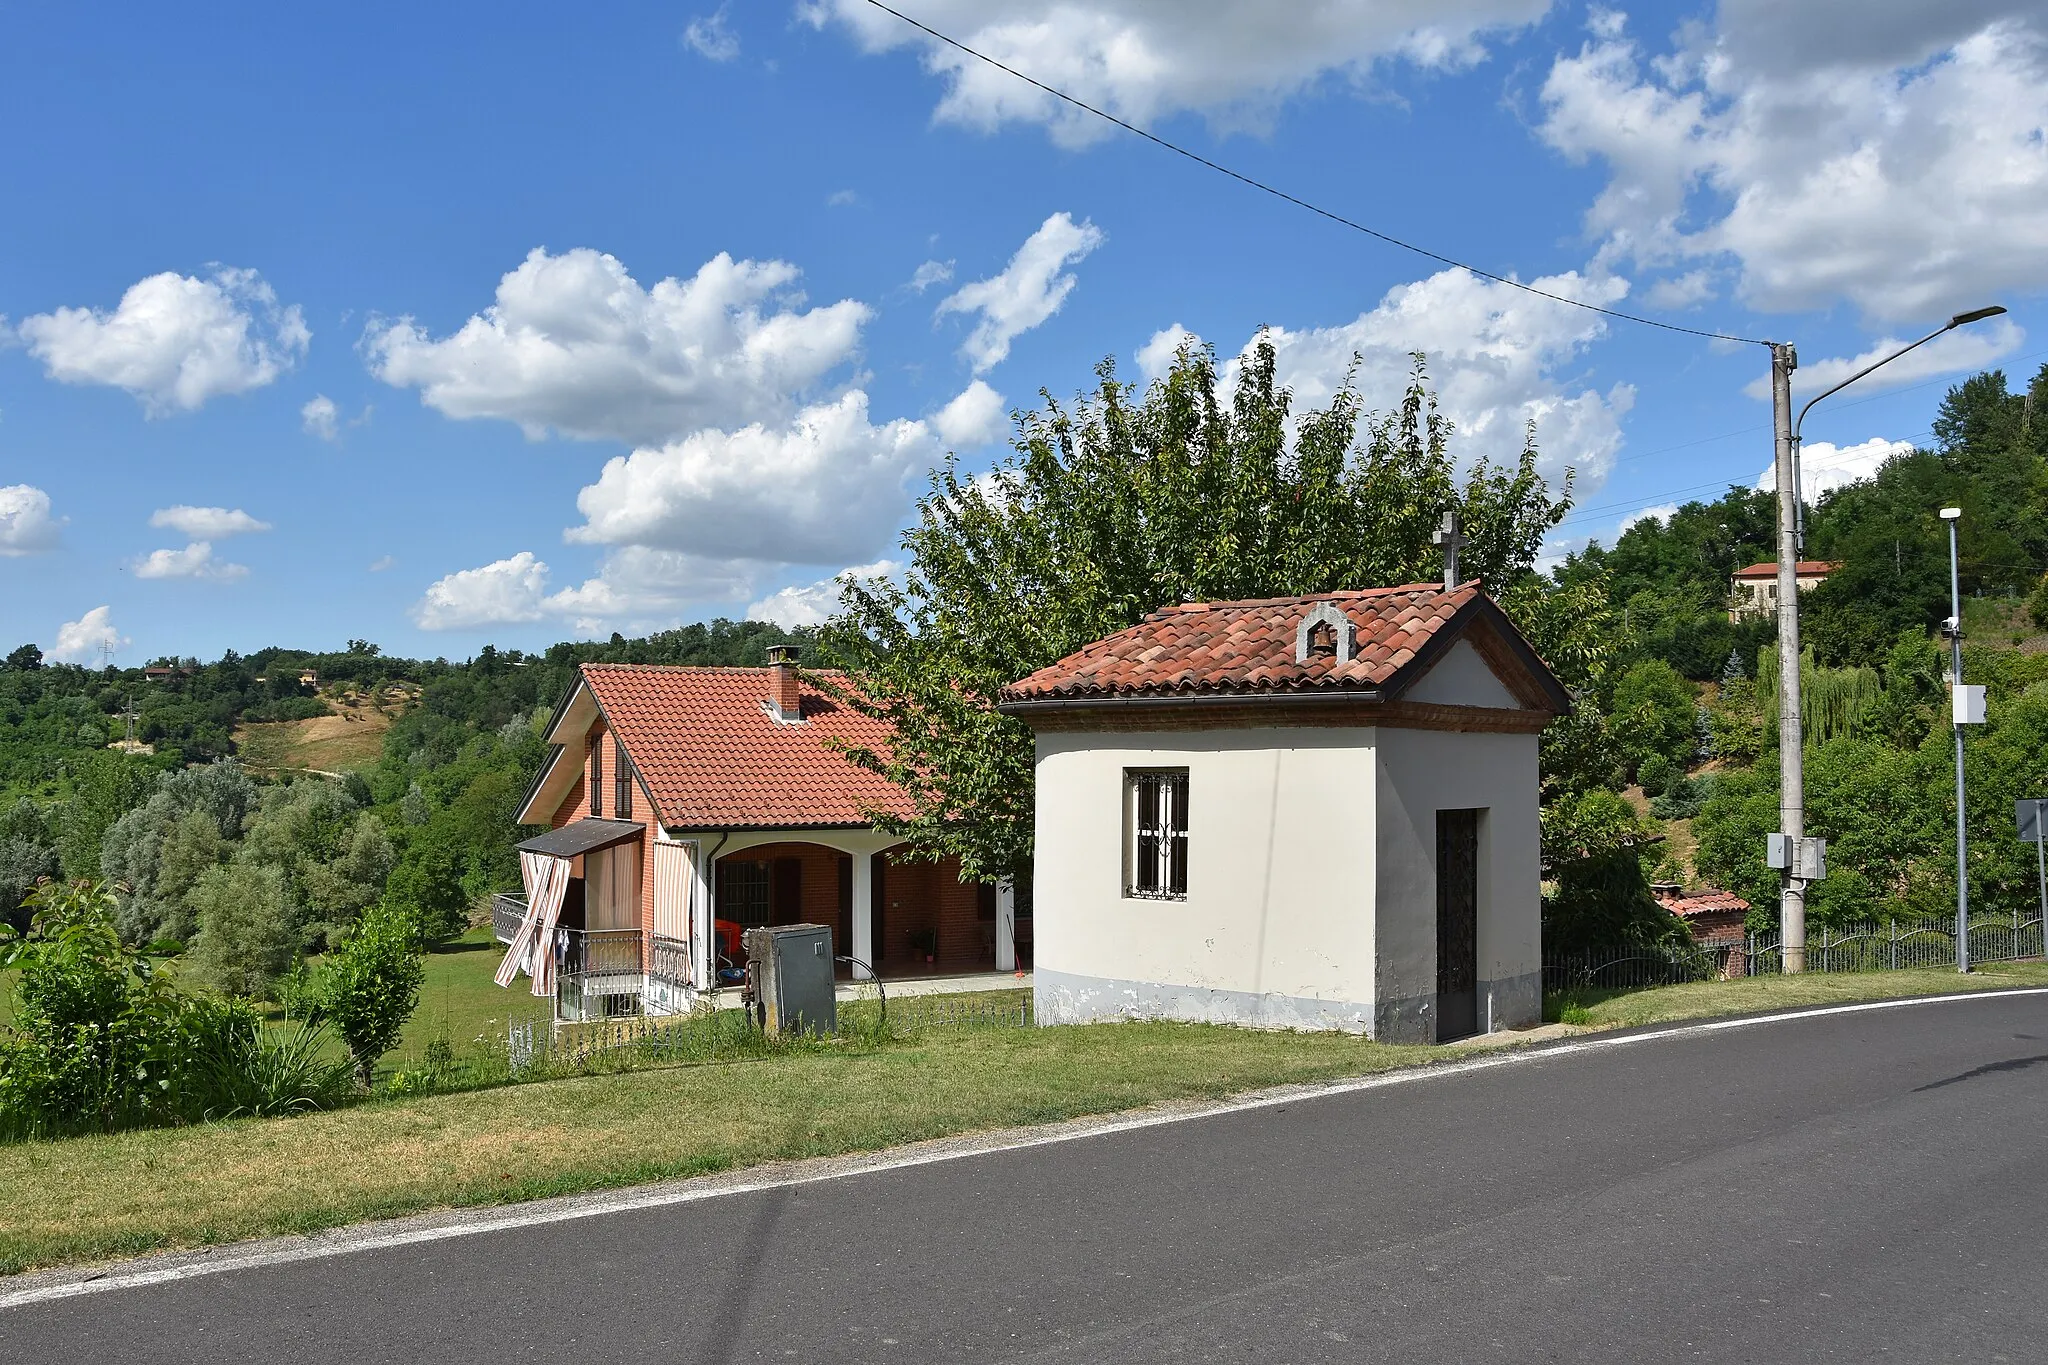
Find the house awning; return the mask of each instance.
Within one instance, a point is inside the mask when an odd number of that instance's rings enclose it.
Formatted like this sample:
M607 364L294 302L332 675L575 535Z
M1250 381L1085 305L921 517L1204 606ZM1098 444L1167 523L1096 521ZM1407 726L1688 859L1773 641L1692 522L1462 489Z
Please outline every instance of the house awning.
M564 858L571 858L642 837L646 826L637 822L600 818L585 818L549 831L519 844L519 851Z

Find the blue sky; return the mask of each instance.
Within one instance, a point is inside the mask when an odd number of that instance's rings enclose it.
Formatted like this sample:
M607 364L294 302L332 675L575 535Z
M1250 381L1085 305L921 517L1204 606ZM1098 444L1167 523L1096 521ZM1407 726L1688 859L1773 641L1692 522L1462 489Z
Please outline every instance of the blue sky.
M1278 329L1284 375L1307 401L1324 398L1357 353L1368 402L1392 404L1408 349L1427 349L1468 454L1511 454L1534 415L1549 470L1578 469L1580 506L1558 547L1658 506L1755 479L1769 459L1763 352L1604 320L1460 275L1246 190L952 58L861 0L758 0L719 7L355 6L324 11L12 8L0 22L0 100L21 136L0 150L0 586L0 644L120 660L362 639L428 657L749 613L812 619L841 569L886 561L926 469L950 448L978 467L1002 454L1003 411L1080 389L1105 354L1140 380L1184 328L1233 356L1262 324ZM1220 160L1444 254L1683 325L1796 340L1809 394L1851 358L1986 301L2012 308L1809 421L1809 459L1845 479L1926 429L1945 382L1987 363L2030 374L2048 345L2048 57L2037 7L2001 0L1589 8L1527 0L1306 0L1285 10L1244 0L902 0L906 11Z

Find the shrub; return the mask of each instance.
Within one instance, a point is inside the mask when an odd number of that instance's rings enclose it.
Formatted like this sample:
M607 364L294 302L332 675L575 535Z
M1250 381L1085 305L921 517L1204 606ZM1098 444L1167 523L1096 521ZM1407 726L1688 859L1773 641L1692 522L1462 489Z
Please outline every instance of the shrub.
M188 1105L198 1109L197 1117L214 1120L236 1117L271 1117L336 1106L346 1100L352 1089L351 1062L327 1056L328 1033L324 1026L300 1022L280 1031L265 1031L249 1006L219 998L194 1002L193 1016L208 1023L195 1031Z
M2048 574L2044 574L2040 582L2028 599L2028 612L2033 624L2048 631Z
M1683 765L1695 749L1695 699L1691 686L1670 665L1656 658L1636 664L1616 685L1609 727L1627 762L1635 766L1654 754Z
M208 869L200 878L190 894L198 913L198 934L191 965L196 978L226 994L254 998L264 996L273 980L289 969L296 956L296 941L283 869L240 861Z
M1713 793L1712 778L1680 776L1669 785L1665 792L1650 802L1652 814L1662 820L1689 820L1698 816Z
M371 1084L376 1061L394 1046L416 1006L424 971L417 926L410 915L390 904L380 904L364 914L342 946L330 957L324 972L323 1013L340 1034L353 1057L358 1079L365 1089Z
M186 1001L156 969L155 954L123 944L115 928L113 896L103 883L46 883L28 898L34 914L26 936L0 929L0 967L19 966L12 1037L0 1041L0 1137L21 1138L97 1129L103 1131L174 1120L191 1033Z
M1661 754L1652 754L1641 762L1637 775L1639 784L1646 795L1654 798L1662 796L1669 788L1673 780L1675 765Z

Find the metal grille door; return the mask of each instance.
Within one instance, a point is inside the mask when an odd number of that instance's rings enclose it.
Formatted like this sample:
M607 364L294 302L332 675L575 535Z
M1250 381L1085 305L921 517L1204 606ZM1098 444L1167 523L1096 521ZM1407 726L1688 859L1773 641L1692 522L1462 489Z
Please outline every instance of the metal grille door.
M1439 1043L1478 1032L1478 971L1477 934L1478 902L1478 810L1441 810L1437 812L1437 1006L1436 1038Z

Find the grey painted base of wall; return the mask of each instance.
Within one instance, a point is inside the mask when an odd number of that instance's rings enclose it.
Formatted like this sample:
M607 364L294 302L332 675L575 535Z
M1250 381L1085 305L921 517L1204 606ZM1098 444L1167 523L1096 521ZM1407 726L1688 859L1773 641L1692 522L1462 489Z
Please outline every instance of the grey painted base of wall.
M1386 1042L1429 1043L1434 1041L1433 996L1383 1002L1378 1011L1368 1004L1170 984L1107 979L1060 972L1040 966L1034 970L1034 1006L1037 1023L1052 1025L1131 1019L1160 1019L1282 1029L1296 1029L1364 1034ZM1482 982L1482 1029L1495 1030L1533 1026L1541 1021L1541 972Z
M1039 1024L1067 1024L1129 1019L1161 1019L1273 1028L1370 1033L1371 1007L1365 1004L1187 986L1097 978L1053 971L1040 966L1034 968L1034 1009Z
M1530 1027L1541 1023L1541 969L1512 977L1481 981L1479 995L1479 1024L1481 1033ZM1431 1044L1436 1041L1434 995L1430 995L1383 999L1376 1010L1372 1037L1382 1042Z

